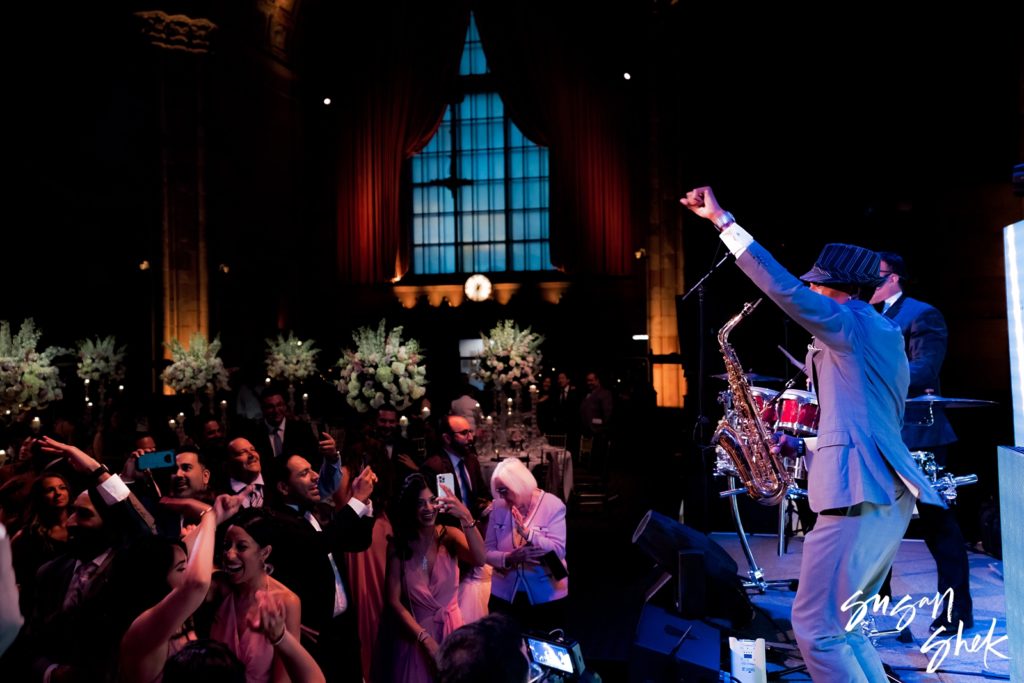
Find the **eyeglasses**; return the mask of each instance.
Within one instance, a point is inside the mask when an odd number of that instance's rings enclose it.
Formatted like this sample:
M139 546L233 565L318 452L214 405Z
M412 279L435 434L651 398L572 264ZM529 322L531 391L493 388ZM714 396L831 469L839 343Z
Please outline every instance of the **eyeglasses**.
M464 436L466 436L474 434L474 430L470 429L465 429L463 430L451 432L455 435Z

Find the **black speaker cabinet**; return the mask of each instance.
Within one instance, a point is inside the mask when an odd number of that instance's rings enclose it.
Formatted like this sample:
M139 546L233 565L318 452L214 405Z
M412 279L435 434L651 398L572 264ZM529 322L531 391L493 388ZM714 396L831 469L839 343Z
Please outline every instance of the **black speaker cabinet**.
M649 604L644 606L638 624L630 658L629 679L631 683L717 683L719 678L722 636L719 630L700 621L688 620L673 615L658 607Z

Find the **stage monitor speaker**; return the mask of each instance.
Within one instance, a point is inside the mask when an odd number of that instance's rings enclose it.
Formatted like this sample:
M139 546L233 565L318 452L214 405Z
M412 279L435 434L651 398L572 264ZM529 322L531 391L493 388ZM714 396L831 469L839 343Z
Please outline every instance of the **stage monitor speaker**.
M638 624L630 660L629 679L631 683L718 683L722 644L722 634L715 628L700 621L683 619L652 605L644 605Z
M683 615L691 618L716 617L730 620L734 626L746 626L753 618L753 609L739 576L737 564L725 550L706 535L677 522L650 509L641 521L633 535L633 542L653 560L664 573L675 577L677 590L678 606Z

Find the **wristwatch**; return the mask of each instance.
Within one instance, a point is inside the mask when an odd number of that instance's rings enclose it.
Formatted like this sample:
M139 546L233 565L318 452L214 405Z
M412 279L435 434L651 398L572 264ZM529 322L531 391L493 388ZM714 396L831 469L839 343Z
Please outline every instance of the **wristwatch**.
M104 473L110 474L109 469L104 465L100 464L97 468L93 470L90 474L91 479L96 480L100 478Z

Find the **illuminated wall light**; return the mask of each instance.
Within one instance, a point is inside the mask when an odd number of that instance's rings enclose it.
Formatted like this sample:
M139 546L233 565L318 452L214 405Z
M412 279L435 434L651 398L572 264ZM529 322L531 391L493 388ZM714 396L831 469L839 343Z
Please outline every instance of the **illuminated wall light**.
M1024 290L1024 272L1022 272L1020 259L1024 256L1024 221L1020 221L1004 228L1004 248L1008 333L1011 377L1011 389L1013 406L1014 438L1015 445L1024 445Z
M147 260L142 260L138 265L138 269L141 271L146 271L150 269L152 264Z
M629 72L625 72L623 75L624 80L631 80L631 75Z
M331 98L327 97L326 96L323 100L323 104L326 106L330 106L332 102Z
M632 340L637 341L645 341L649 340L649 335L647 334L634 334L636 335L632 335Z

